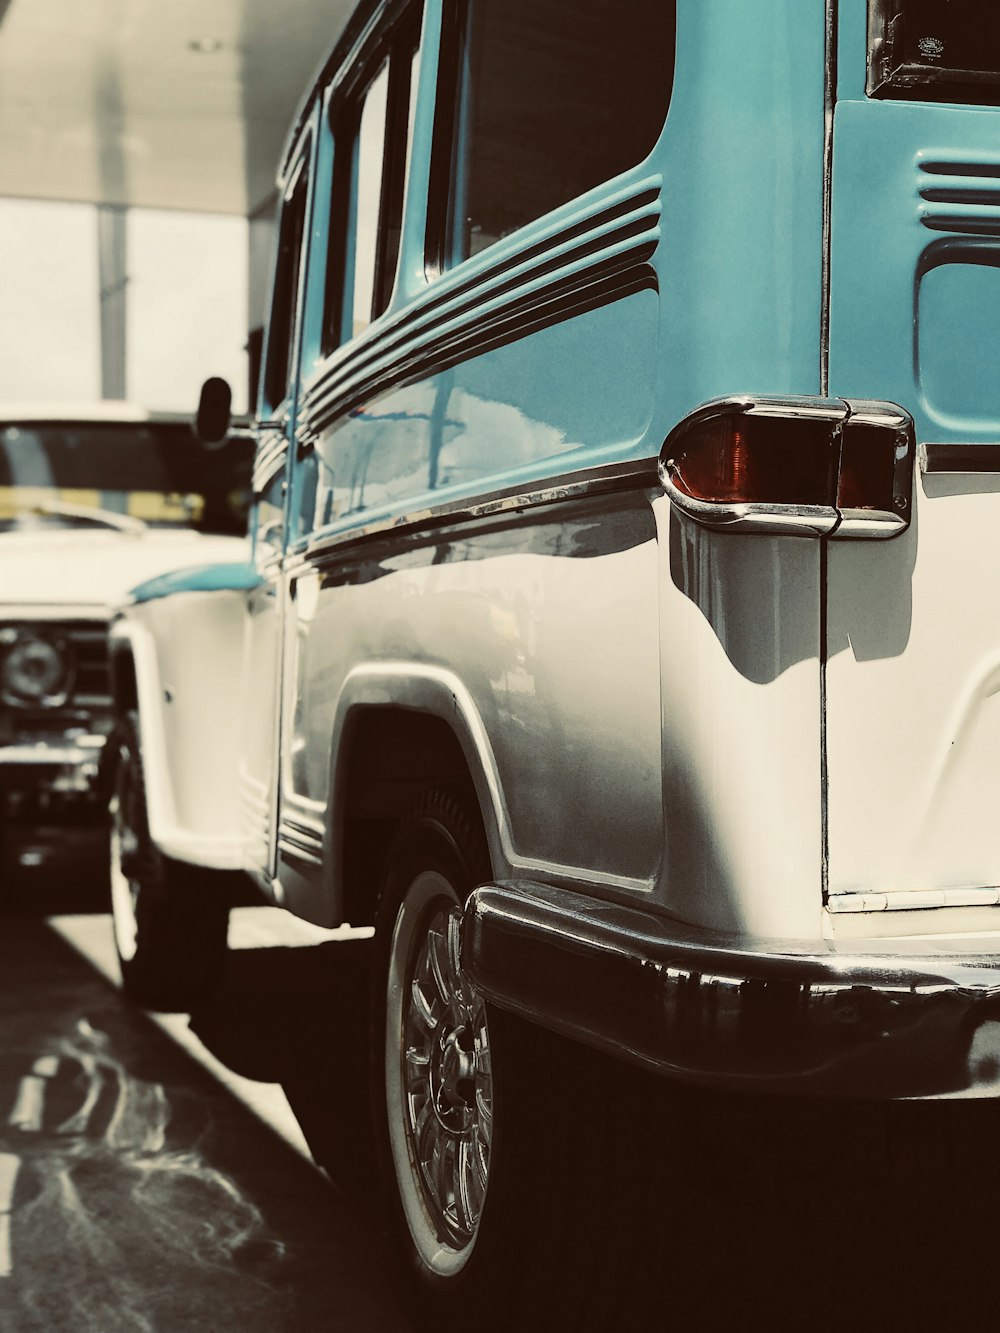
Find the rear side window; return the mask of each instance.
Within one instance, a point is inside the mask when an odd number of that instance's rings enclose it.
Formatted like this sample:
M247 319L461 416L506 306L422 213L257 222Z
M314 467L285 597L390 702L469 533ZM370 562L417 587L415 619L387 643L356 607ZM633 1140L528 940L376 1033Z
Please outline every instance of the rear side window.
M362 65L360 73L331 107L335 144L331 239L329 255L323 349L325 354L363 331L388 305L396 275L420 50L420 6L412 6Z
M673 80L675 9L673 0L466 0L451 6L431 189L437 204L430 245L432 266L448 267L483 250L519 228L640 162L652 149L665 120Z

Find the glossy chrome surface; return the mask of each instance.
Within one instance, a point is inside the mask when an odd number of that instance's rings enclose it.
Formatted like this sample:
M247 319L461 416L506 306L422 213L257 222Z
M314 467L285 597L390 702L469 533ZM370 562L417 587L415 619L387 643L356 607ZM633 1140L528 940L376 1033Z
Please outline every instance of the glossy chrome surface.
M703 403L674 427L661 450L659 470L663 490L682 513L702 525L722 531L738 531L809 537L826 536L837 539L896 537L908 525L911 502L913 462L913 424L910 415L892 403L858 400L741 395ZM833 467L839 438L855 426L868 426L894 432L896 440L892 509L843 509L832 506L706 501L691 496L676 483L673 453L680 449L685 433L710 420L723 416L779 418L783 420L828 421L830 428L831 463Z
M291 553L287 566L289 574L296 576L312 565L320 564L328 552L341 559L342 547L389 534L418 533L438 527L460 525L477 520L515 516L530 509L657 484L656 459L638 459L564 474L525 488L506 488L484 493L471 500L454 500L395 515L330 534L321 533L307 540Z
M461 960L477 988L491 1001L555 1030L631 1061L692 1082L737 1090L870 1097L929 1097L962 1091L981 1096L1000 1096L996 1061L983 1058L1000 1009L1000 935L986 936L982 953L973 941L962 941L967 952L947 953L917 941L855 941L844 950L817 940L765 939L710 932L634 909L599 904L564 890L523 882L488 884L475 891L464 912Z
M461 1271L472 1252L488 1186L493 1130L493 1085L489 1034L484 1000L468 982L459 958L460 907L452 886L437 872L424 872L413 882L402 904L393 933L389 968L385 1042L387 1110L391 1148L406 1222L421 1258L431 1272L443 1276Z

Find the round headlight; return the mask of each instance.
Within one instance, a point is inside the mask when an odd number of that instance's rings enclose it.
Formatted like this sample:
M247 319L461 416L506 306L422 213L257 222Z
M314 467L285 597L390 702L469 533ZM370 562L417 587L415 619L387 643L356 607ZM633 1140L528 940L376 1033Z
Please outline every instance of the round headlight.
M32 632L21 632L6 653L0 668L0 685L4 695L9 701L28 705L60 702L66 691L69 672L68 656L63 645Z

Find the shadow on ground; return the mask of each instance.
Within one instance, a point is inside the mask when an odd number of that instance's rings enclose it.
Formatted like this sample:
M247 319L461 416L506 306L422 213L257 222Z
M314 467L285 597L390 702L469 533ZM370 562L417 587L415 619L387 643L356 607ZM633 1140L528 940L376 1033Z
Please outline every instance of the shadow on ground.
M7 1240L0 1239L0 1327L7 1333L211 1332L237 1325L243 1333L327 1332L402 1333L406 1326L388 1290L380 1238L329 1184L98 976L38 919L23 915L0 918L0 1218L7 1211ZM256 1017L250 1012L237 1026L246 1033ZM271 1029L260 1034L266 1047Z
M184 1333L239 1325L242 1333L402 1333L407 1326L389 1291L387 1258L371 1204L366 995L369 943L356 941L234 951L215 995L191 1017L191 1027L218 1058L244 1077L283 1084L311 1142L349 1192L338 1193L97 976L20 904L0 922L0 1205L6 1158L20 1161L11 1214L11 1274L0 1278L0 1327L7 1333ZM515 1333L561 1333L557 1282L569 1280L589 1289L596 1274L611 1272L610 1291L588 1305L588 1333L648 1330L942 1329L994 1321L993 1237L1000 1186L1000 1108L994 1102L866 1103L736 1096L669 1086L597 1057L573 1085L549 1077L562 1059L554 1045L536 1086L539 1123L576 1123L582 1148L570 1169L594 1181L594 1226L585 1216L574 1226L575 1264L552 1281L556 1313L519 1317ZM27 1076L42 1081L50 1107L18 1127L9 1123ZM600 1181L609 1168L627 1178L629 1207L612 1217L602 1215ZM37 1059L55 1056L59 1072L34 1074ZM552 1237L532 1234L530 1243L549 1247Z

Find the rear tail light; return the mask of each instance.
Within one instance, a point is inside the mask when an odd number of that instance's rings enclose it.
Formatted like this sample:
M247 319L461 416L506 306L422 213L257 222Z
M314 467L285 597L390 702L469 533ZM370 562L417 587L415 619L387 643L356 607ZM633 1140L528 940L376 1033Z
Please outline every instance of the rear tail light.
M1000 15L995 6L979 0L869 0L869 47L867 91L870 96L955 102L996 103L1000 94Z
M837 537L892 537L909 523L914 449L913 424L909 414L891 403L831 399L738 398L708 402L683 420L668 436L660 456L660 480L675 506L689 517L709 527Z

